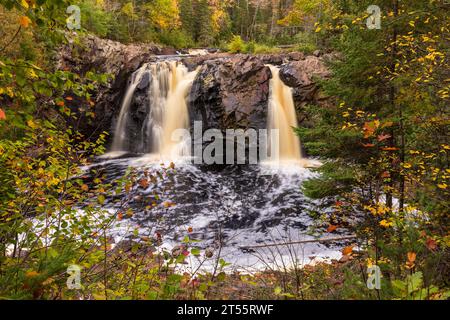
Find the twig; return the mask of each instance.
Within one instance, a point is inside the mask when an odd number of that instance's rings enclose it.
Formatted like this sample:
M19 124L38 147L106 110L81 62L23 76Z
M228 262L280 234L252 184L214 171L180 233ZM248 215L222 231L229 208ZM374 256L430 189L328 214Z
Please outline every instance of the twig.
M323 242L334 241L352 239L356 238L356 235L349 235L351 236L336 237L332 238L314 239L298 241L287 242L283 243L272 243L259 245L249 246L241 246L240 248L242 249L259 248L277 246L295 244L311 243L316 242Z
M10 41L5 44L0 50L0 52L4 51L15 39L19 33L21 29L21 27L20 25L16 32L10 40Z

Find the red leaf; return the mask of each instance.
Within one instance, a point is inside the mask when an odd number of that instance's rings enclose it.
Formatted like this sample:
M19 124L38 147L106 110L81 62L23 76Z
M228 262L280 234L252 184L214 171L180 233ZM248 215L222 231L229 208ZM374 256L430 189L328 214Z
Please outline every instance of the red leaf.
M426 245L429 250L434 251L437 247L437 242L434 240L430 238L429 237L426 241Z
M392 136L389 134L381 134L380 136L379 134L377 138L379 142L383 141L390 138Z
M0 108L0 120L6 120L6 115L4 111L2 111L4 110Z
M370 148L370 147L374 147L375 145L371 143L366 143L368 144L363 143L363 145L362 143L363 147Z
M382 178L389 178L390 177L390 173L388 171L384 171L381 175Z

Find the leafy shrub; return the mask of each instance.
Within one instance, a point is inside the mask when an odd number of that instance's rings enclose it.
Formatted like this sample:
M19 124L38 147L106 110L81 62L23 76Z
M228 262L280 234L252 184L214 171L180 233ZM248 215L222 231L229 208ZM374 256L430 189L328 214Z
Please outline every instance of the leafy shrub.
M235 35L232 39L228 45L228 51L230 51L232 53L240 53L245 52L246 48L245 42L243 40L239 35Z
M271 54L280 53L282 50L280 48L263 44L258 44L255 46L255 50L254 53L257 54Z
M245 47L245 53L255 53L256 48L257 44L253 41L251 41L247 43Z
M81 12L81 26L84 28L100 37L106 37L109 33L111 24L113 20L111 14L103 9L95 0L83 0L79 5Z
M318 49L313 35L311 33L305 32L299 32L299 33L295 35L294 40L295 38L295 43L297 43L297 50L305 53L310 54L314 51Z
M191 36L186 33L185 31L181 30L173 30L169 31L163 31L160 33L158 38L160 43L164 44L165 45L171 46L178 49L192 47L194 46L194 42Z

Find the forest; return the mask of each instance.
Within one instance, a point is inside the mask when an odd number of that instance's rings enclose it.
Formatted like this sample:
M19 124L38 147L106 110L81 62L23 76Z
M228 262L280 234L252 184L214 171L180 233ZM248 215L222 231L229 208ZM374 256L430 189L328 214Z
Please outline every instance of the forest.
M0 0L0 245L0 300L448 300L450 296L450 136L449 1L439 0Z

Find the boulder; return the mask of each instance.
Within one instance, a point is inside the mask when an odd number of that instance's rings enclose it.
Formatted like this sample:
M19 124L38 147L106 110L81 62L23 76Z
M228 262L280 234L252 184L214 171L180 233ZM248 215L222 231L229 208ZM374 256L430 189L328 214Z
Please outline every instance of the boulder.
M190 95L190 116L191 122L199 120L203 121L203 129L216 128L222 130L229 128L249 129L247 128L261 129L266 127L267 108L269 91L269 81L271 77L270 69L257 57L248 55L236 55L229 57L205 61L198 74L193 84Z

